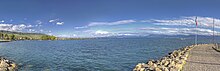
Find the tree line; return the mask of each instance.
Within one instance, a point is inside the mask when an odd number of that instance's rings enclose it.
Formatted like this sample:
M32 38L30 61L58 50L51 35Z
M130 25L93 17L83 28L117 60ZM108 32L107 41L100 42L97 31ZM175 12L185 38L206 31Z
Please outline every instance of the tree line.
M41 40L56 40L57 38L55 36L43 35L41 38Z
M0 33L0 39L3 40L55 40L58 39L54 36L46 35L39 36L38 38L23 36L18 36L14 34L10 34Z
M16 39L14 34L9 34L11 35L7 34L0 33L0 39L5 40L15 40Z

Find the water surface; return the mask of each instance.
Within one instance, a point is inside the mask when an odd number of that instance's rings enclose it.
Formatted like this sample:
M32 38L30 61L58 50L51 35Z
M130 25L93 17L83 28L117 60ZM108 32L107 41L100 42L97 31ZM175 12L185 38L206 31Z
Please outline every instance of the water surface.
M81 40L51 41L17 41L5 43L0 43L0 56L3 56L9 59L14 60L18 65L19 63L19 70L38 71L46 70L57 71L130 71L134 68L136 64L141 62L145 62L150 59L158 59L165 55L167 55L167 53L184 46L190 45L194 43L194 39L191 37L180 38L178 37L173 38L173 37L137 37L135 38L109 38L95 39ZM199 38L199 43L208 43L212 40L211 39L206 37L204 38Z

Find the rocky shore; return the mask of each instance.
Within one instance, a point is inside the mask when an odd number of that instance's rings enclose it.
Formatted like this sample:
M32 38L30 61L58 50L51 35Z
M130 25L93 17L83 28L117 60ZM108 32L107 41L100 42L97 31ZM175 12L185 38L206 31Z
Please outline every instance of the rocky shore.
M183 66L186 62L187 59L189 55L189 51L196 45L190 45L192 46L188 46L177 50L174 50L174 51L170 53L166 56L158 60L150 60L146 63L141 63L137 64L135 68L134 67L133 71L181 71L183 67Z
M17 71L17 65L13 62L9 60L5 59L7 58L1 57L0 58L0 71Z

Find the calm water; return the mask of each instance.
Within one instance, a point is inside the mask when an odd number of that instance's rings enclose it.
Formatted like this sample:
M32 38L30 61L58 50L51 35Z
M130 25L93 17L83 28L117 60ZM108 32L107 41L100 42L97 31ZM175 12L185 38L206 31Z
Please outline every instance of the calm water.
M150 59L158 59L163 56L172 51L175 49L181 48L181 47L193 44L193 40L195 40L191 37L183 38L169 38L163 37L157 38L151 37L140 37L138 38L106 38L100 39L78 40L56 41L17 41L5 43L0 43L0 56L3 56L15 61L19 66L19 70L38 71L48 70L55 71L130 71L134 68L137 63L141 62L145 62ZM202 43L206 43L210 42L211 38L199 38L199 42Z

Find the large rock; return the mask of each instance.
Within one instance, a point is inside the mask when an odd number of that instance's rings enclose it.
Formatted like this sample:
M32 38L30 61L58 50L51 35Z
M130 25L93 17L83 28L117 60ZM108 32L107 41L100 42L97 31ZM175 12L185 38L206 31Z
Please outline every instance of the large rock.
M189 51L195 46L197 45L191 45L193 46L188 46L184 48L178 49L180 50L175 50L168 55L164 57L159 60L153 61L155 60L149 60L146 64L142 63L140 63L137 65L136 66L134 69L134 71L182 71L180 70L184 67L183 66L186 62L187 58L189 55Z
M162 71L160 68L156 67L155 70L156 71Z
M7 68L0 68L0 71L7 71Z
M5 60L1 60L0 67L1 68L5 68L9 66L9 64L7 64Z
M17 71L17 67L16 64L11 61L1 57L0 60L0 71Z
M146 65L143 63L138 63L140 64L136 65L135 69L132 71L140 71L146 68L144 66Z

